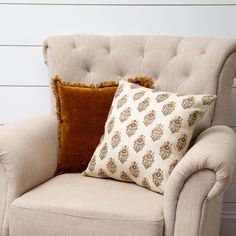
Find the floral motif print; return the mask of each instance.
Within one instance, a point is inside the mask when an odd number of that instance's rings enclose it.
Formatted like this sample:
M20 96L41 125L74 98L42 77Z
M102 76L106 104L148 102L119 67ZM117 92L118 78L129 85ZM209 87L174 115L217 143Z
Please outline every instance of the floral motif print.
M205 105L209 105L215 100L215 96L211 95L207 96L204 96L202 99L202 104Z
M152 110L146 115L145 115L143 123L146 125L144 126L147 126L151 124L152 124L156 117L156 111Z
M140 112L146 109L150 104L150 98L147 98L145 99L141 102L138 104L138 111Z
M115 160L112 158L111 157L107 163L107 167L108 171L112 173L113 174L116 172L117 166L116 167Z
M126 144L125 147L124 145L120 151L119 150L118 157L119 160L122 164L125 163L129 155L128 147Z
M115 122L115 117L113 117L108 123L107 130L108 134L110 134L114 126Z
M108 147L107 143L103 143L105 144L103 146L100 150L99 156L102 161L106 156L108 151Z
M118 87L114 96L116 98L122 93L124 88L124 84L122 84L119 86Z
M93 156L92 159L91 159L88 167L89 171L93 172L95 168L96 164L96 158L97 157Z
M152 166L152 165L154 161L154 152L150 150L150 151L147 152L143 157L142 163L145 168L146 169L147 169Z
M117 105L117 109L121 108L127 101L128 97L129 96L125 95L118 101Z
M126 128L126 133L128 136L129 137L133 135L134 135L138 128L138 121L136 120L134 120L130 122Z
M163 169L162 171L159 167L152 175L152 180L156 187L160 186L163 181L164 177L163 176Z
M179 116L176 117L172 120L170 122L169 127L172 133L175 133L179 131L182 126L182 123L183 119Z
M151 188L148 180L145 176L142 181L142 186L148 189L152 189Z
M103 169L99 169L98 174L98 176L102 178L103 176L103 178L108 177L104 170Z
M104 139L101 139L92 159L85 173L91 176L105 178L113 178L128 182L135 182L137 184L153 191L163 193L165 189L167 179L183 156L187 148L197 122L207 109L211 101L215 99L215 96L199 95L179 95L162 91L145 89L139 86L137 89L130 89L130 84L120 81L121 85L124 83L123 92L118 91L117 97L115 97L112 105L113 109L108 117L105 128ZM123 102L127 99L126 103Z
M182 151L185 147L187 143L187 136L188 135L184 134L178 139L176 146L178 150L178 151Z
M189 127L193 125L194 125L200 114L200 112L199 111L195 111L193 112L189 115L189 116L187 121L189 126Z
M170 174L171 174L173 170L176 166L178 164L178 160L175 160L170 164L168 172L170 176Z
M172 146L171 148L172 144L168 141L166 142L160 147L160 151L159 153L163 160L164 160L170 157L170 156L172 152Z
M136 89L140 88L140 86L134 83L131 83L130 86L131 89Z
M140 91L142 92L138 92L134 94L133 99L135 101L139 99L144 96L145 92L146 91Z
M125 181L126 182L134 182L132 180L125 171L122 171L120 176L121 180Z
M111 145L113 149L117 147L119 144L121 140L121 136L119 131L116 131L113 137L112 136Z
M163 127L165 127L161 124L157 124L155 128L151 131L151 137L154 142L160 139L163 134Z
M164 105L162 109L162 112L164 116L171 114L174 110L175 109L175 105L176 103L172 101L173 102L170 102Z
M145 139L144 135L140 135L134 142L134 146L133 147L136 152L136 153L142 150L145 144Z
M130 117L132 109L129 107L127 108L123 111L121 113L119 118L121 122L124 122L125 121Z
M168 93L165 93L157 95L156 99L157 103L159 103L163 101L164 101L169 98L170 95Z
M194 104L196 99L194 98L196 97L191 96L189 97L188 97L184 99L183 100L181 104L184 109L191 108Z
M130 166L129 168L130 172L132 175L133 176L136 178L139 176L139 172L138 163L134 161L133 161Z

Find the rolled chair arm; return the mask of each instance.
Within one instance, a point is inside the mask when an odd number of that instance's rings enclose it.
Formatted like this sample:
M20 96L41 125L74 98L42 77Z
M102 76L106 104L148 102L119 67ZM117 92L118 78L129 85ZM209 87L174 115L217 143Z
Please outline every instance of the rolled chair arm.
M56 169L57 163L58 142L57 141L57 122L56 117L52 115L30 119L7 125L0 127L0 190L0 235L7 235L8 227L8 221L7 217L8 213L8 208L10 204L14 199L36 186L53 177Z
M192 209L186 209L186 216L188 210L193 212L195 208L200 208L194 212L198 212L200 217L201 208L204 201L212 202L222 196L222 194L227 188L230 183L235 168L236 160L236 137L234 132L229 127L223 126L214 126L209 128L200 134L196 141L173 171L168 180L166 189L164 195L164 215L166 222L166 229L167 233L164 235L170 235L174 230L177 212L177 206L182 203L186 197L185 204L188 198L196 199ZM197 176L204 176L202 171L206 171L204 175L205 177L201 179L201 183L197 183ZM196 198L195 193L200 195ZM194 186L195 185L197 189L193 190ZM191 188L188 192L186 188ZM182 202L179 203L180 198ZM196 183L193 182L194 178Z
M216 181L213 187L210 191L207 196L208 199L211 199L217 196L225 190L228 186L231 180L234 170L236 163L236 137L234 132L229 127L223 126L213 126L200 134L192 148L187 152L185 156L180 162L174 170L170 177L168 181L167 188L167 193L169 188L175 188L179 191L182 187L187 178L196 172L203 169L209 169L216 173Z

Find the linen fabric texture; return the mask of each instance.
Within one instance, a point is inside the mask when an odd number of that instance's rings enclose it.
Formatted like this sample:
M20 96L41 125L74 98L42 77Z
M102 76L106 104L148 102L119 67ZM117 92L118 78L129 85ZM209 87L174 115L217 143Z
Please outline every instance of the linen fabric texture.
M56 98L57 110L57 115L59 123L58 131L59 143L59 156L57 172L81 172L85 170L99 142L100 138L104 131L104 126L118 83L114 81L109 81L96 84L87 85L82 83L71 84L73 83L64 82L56 76L52 81L52 86L54 94ZM154 82L151 78L143 77L135 77L129 79L129 81L148 87L153 87Z
M134 84L125 81L121 81L115 95L105 126L105 132L84 174L95 177L109 177L128 182L134 182L155 192L163 193L169 175L187 151L196 124L202 117L216 97L215 95L178 95L174 93L164 92L156 90L144 88Z
M10 215L10 234L16 236L31 236L35 235L40 236L74 236L78 235L83 236L95 235L134 236L163 236L164 223L163 214L163 196L147 190L136 185L118 181L114 181L107 179L87 178L78 173L72 173L59 175L30 191L18 198L11 204Z
M137 75L143 75L151 77L158 80L159 90L173 92L180 94L217 94L217 100L214 107L212 106L197 125L194 131L193 138L196 138L203 131L213 125L227 125L228 121L230 94L232 87L232 80L235 76L236 52L236 44L235 39L200 38L152 35L116 35L112 36L100 35L58 35L47 38L44 44L44 61L48 65L50 77L60 76L64 80L73 83L79 82L88 83L97 83L110 80L118 81L123 78L127 78ZM52 100L52 109L54 112L54 100Z

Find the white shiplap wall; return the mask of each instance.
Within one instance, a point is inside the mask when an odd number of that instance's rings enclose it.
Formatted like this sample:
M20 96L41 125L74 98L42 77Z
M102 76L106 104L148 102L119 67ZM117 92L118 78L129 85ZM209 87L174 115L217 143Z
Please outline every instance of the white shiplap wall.
M115 0L111 1L101 0L36 0L0 1L0 69L1 73L0 84L0 124L3 124L39 114L49 113L49 95L50 91L46 66L44 65L42 55L42 42L48 35L63 34L156 34L207 37L236 37L235 23L236 19L236 1L232 0L148 0ZM232 222L236 221L236 175L233 184L226 194L223 215L222 231L221 236L230 236L235 234ZM230 124L236 132L236 80L232 91ZM232 227L228 227L231 223Z

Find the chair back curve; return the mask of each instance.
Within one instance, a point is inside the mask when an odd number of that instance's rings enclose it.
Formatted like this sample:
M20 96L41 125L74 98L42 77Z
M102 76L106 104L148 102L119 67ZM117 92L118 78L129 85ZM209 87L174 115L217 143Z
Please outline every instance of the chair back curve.
M73 83L79 82L95 84L104 81L117 81L123 78L138 76L150 76L157 80L156 84L160 90L179 93L180 94L217 94L217 99L211 110L207 112L196 128L195 132L195 136L205 129L212 125L226 125L228 120L229 103L232 83L236 70L236 40L230 39L202 38L190 38L170 36L158 36L128 35L112 36L90 35L66 35L62 36L54 36L48 37L45 41L43 50L45 63L48 64L50 79L57 75L65 81Z

